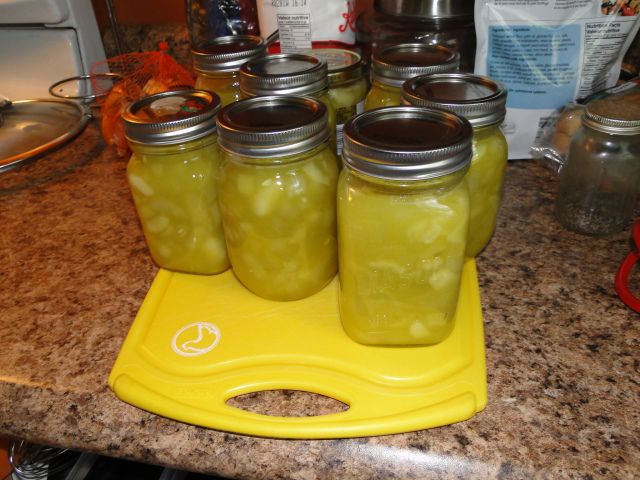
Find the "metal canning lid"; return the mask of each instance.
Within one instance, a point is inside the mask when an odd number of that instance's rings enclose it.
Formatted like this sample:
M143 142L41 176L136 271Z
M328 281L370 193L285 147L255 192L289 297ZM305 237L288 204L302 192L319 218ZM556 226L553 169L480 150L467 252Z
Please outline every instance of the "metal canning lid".
M279 156L303 153L329 140L328 114L325 105L316 99L300 96L262 96L242 100L228 105L221 110L218 116L218 142L222 149L238 155L255 158L263 158L272 161Z
M587 104L583 117L583 124L588 127L605 133L623 135L636 135L640 134L640 103L625 100L623 95L618 99L601 99L592 101Z
M125 134L128 140L135 143L162 145L174 144L199 138L214 132L216 128L216 115L221 106L220 98L214 93L202 90L187 89L162 92L141 99L130 104L122 116L125 128Z
M314 94L328 88L327 64L315 56L291 53L293 54L271 54L246 62L240 69L240 91L247 96L284 95L305 95Z
M374 0L375 10L389 15L411 17L416 17L432 19L446 18L473 17L474 13L474 2L470 1L450 0Z
M266 54L266 45L262 38L252 35L234 35L230 36L219 37L191 51L194 68L198 73L207 73L239 70L242 65L248 61Z
M344 126L343 160L348 167L367 175L379 178L397 180L425 180L444 176L466 168L470 163L472 152L472 128L467 120L451 112L423 107L405 106L376 108L353 117Z
M322 48L320 49L314 49L307 52L310 55L316 56L322 60L327 64L329 84L330 87L337 86L350 81L359 79L363 77L363 65L361 57L358 53L344 49Z
M411 105L446 109L466 118L473 127L480 127L502 123L506 114L507 89L500 83L487 77L465 73L447 73L445 74L421 75L406 81L402 88L402 97L404 102Z
M372 61L372 77L384 84L392 86L401 86L404 81L419 75L452 72L458 69L460 61L459 53L442 45L431 45L420 43L391 45L373 54Z

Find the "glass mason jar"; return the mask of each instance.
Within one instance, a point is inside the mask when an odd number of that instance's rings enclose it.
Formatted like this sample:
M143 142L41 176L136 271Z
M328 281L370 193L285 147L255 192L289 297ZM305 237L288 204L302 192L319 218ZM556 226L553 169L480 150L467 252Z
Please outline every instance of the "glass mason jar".
M505 170L508 162L508 149L506 140L500 128L506 114L507 89L501 83L486 77L464 73L446 73L448 74L422 75L406 81L402 88L403 103L411 105L446 109L466 118L471 123L473 130L473 154L470 168L465 178L469 189L470 203L469 235L465 254L469 257L475 257L487 246L495 230L502 194Z
M472 131L468 121L450 112L419 107L402 106L382 108L361 114L351 119L344 127L343 167L338 186L339 296L340 316L344 330L356 342L372 345L435 345L448 336L453 327L464 260L469 218L469 201L467 185L463 180L470 164Z
M349 50L325 48L320 48L307 52L326 62L328 68L329 90L329 97L336 111L336 124L337 154L340 155L342 150L342 132L344 124L353 116L364 111L364 102L368 88L367 82L364 77L362 60L359 54Z
M133 198L151 256L157 265L165 269L196 274L215 274L226 270L229 265L218 204L216 183L220 159L215 120L221 102L215 94L200 90L180 90L158 93L132 103L123 114L126 136L132 152L127 168L127 176Z
M221 99L223 106L241 99L239 73L240 67L246 62L266 54L266 45L260 37L249 35L235 35L218 38L200 47L191 50L194 69L197 75L195 84L196 88L215 92Z
M284 95L301 95L313 97L321 101L327 109L331 146L336 152L336 110L329 96L329 88L328 71L326 63L315 56L309 55L289 53L290 54L269 54L263 57L245 63L240 70L240 87L243 98L249 98L259 96Z
M219 200L232 268L238 279L252 292L267 299L284 301L301 299L319 291L332 280L337 270L336 191L338 170L336 156L328 145L329 131L326 107L319 100L298 96L270 96L241 100L222 109L218 118L219 143L223 153L219 185L220 193Z
M404 82L418 75L452 72L457 70L459 65L459 54L453 50L443 46L414 43L394 45L383 49L373 54L371 69L371 80L372 84L365 101L365 111L380 107L401 105L402 96L401 89Z
M565 228L580 233L595 236L603 236L617 232L628 226L633 217L640 188L640 106L637 102L618 100L603 99L588 102L582 118L582 126L572 139L566 161L560 170L555 210L556 217Z

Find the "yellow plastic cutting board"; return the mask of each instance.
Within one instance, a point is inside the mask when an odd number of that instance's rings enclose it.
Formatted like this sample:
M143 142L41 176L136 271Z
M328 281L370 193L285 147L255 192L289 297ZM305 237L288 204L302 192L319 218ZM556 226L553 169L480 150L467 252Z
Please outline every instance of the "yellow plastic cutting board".
M343 332L338 315L337 297L338 279L310 298L292 302L278 302L261 299L245 289L230 271L215 276L200 276L160 271L151 286L126 339L109 378L109 385L121 400L151 412L191 424L237 433L279 438L335 438L391 434L440 426L468 419L486 406L486 377L482 317L475 262L467 259L464 269L455 327L450 336L438 345L423 347L381 347L363 346L353 341ZM236 396L259 391L280 389L308 391L337 399L350 407L343 412L307 417L280 417L254 413L228 405L227 400Z

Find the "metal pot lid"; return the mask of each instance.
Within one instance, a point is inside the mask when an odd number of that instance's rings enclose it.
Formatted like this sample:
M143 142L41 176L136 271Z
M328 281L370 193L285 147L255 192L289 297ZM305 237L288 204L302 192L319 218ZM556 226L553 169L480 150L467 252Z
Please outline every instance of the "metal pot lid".
M0 107L0 172L14 167L22 162L42 155L69 142L82 132L91 118L90 110L86 105L70 100L53 98L49 99L36 99L7 102Z

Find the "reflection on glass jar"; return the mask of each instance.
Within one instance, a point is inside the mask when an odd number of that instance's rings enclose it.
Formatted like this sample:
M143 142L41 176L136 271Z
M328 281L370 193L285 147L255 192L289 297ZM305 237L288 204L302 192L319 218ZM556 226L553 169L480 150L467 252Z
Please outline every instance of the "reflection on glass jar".
M297 300L317 292L330 282L337 270L337 253L335 199L338 170L335 155L328 145L329 133L326 108L321 102L307 97L291 96L271 96L242 100L223 109L218 118L219 143L224 151L219 183L222 218L233 271L241 282L256 295L273 300Z
M340 176L338 188L339 290L340 316L345 332L357 342L373 345L430 345L442 341L452 331L458 297L468 230L469 202L467 185L463 180L471 159L471 127L467 121L452 113L419 107L383 108L356 116L345 125L343 155L345 166Z
M604 236L627 228L633 217L640 188L640 105L635 101L626 101L623 95L616 100L610 99L595 100L587 104L582 120L582 126L572 139L567 159L560 172L555 209L556 217L565 228L579 233L596 236Z
M466 118L471 123L473 130L473 154L470 168L465 178L469 188L470 202L470 219L469 236L466 251L467 257L475 257L484 249L489 242L495 230L502 194L504 176L508 159L508 149L506 140L500 128L505 116L507 92L506 88L498 82L486 77L464 73L450 73L420 76L407 81L403 86L403 103L419 106L440 108L452 111Z
M212 93L198 90L182 90L156 94L133 103L123 115L126 136L132 152L127 168L127 178L149 250L156 264L166 269L197 274L214 274L226 270L229 266L217 199L217 177L220 157L217 142L215 118L220 106L219 98Z

